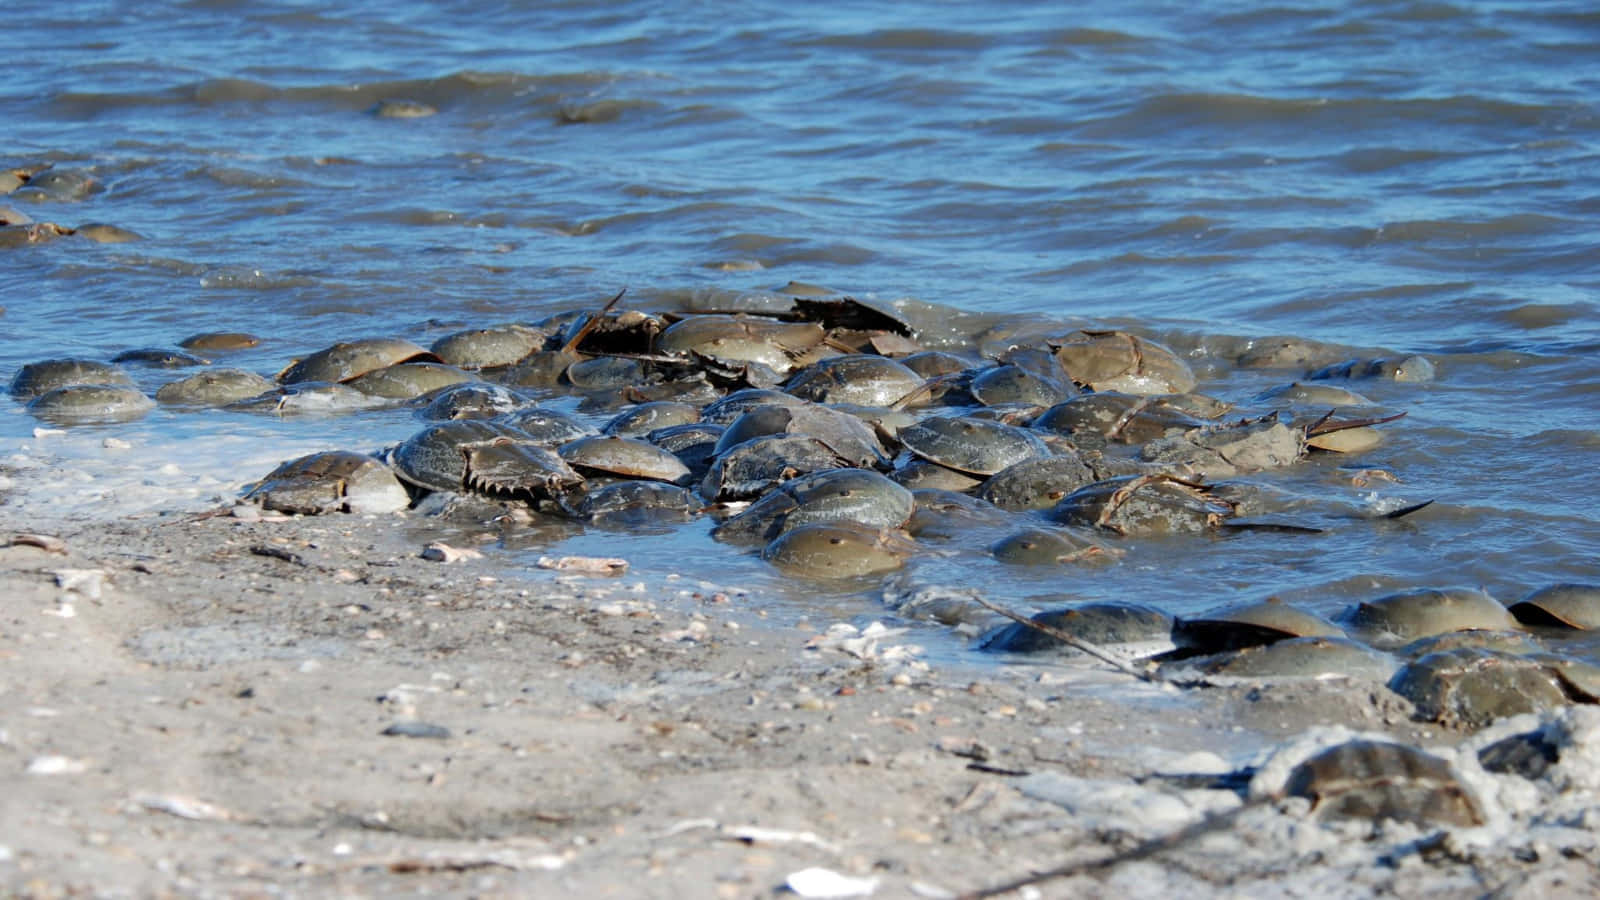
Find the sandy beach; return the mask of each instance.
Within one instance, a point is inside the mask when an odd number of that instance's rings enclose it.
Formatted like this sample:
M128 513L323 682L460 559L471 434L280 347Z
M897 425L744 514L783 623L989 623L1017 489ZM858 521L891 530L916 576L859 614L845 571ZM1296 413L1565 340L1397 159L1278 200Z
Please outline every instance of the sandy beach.
M972 668L923 660L914 631L877 633L826 621L777 628L716 590L642 591L636 580L533 569L516 578L482 560L430 561L406 519L397 516L241 519L222 511L52 525L49 542L24 535L0 550L0 695L8 712L0 736L7 799L0 818L0 881L16 896L614 896L618 897L955 896L1070 863L1106 859L1241 804L1239 793L1203 781L1232 767L1249 747L1268 748L1318 726L1340 725L1424 746L1457 744L1465 737L1411 721L1407 702L1380 687L1336 682L1181 691L1147 685L1088 662ZM1257 805L1225 826L1143 859L1027 888L1015 896L1322 895L1543 896L1596 889L1591 830L1558 847L1530 834L1494 847L1442 844L1414 825L1316 822L1303 798Z

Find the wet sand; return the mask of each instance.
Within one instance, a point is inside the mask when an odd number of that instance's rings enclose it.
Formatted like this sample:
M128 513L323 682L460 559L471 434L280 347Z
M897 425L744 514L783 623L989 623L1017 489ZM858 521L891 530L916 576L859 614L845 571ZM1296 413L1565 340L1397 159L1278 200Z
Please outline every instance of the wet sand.
M709 587L642 592L635 581L543 571L489 575L491 560L430 561L393 516L258 520L179 514L52 526L65 553L22 543L0 548L0 694L8 711L0 737L7 801L0 816L0 881L19 896L461 895L487 896L768 897L809 867L875 882L875 896L952 896L1067 863L1112 855L1239 804L1239 795L1148 775L1224 771L1256 749L1326 724L1383 732L1425 746L1462 739L1410 720L1408 703L1379 686L1333 682L1179 692L1140 684L1087 662L971 668L926 662L914 649L915 631L853 642L847 629L774 627ZM1491 856L1406 850L1423 832L1412 826L1325 827L1306 820L1306 801L1290 799L1149 859L1039 886L1044 896L1471 894L1597 885L1591 855L1519 858L1515 840Z

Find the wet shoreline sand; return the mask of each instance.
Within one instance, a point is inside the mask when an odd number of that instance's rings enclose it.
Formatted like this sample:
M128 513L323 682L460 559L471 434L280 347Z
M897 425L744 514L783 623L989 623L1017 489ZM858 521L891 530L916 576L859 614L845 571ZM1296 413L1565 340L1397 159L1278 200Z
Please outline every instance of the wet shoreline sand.
M916 631L869 640L822 622L776 627L709 588L688 584L674 597L624 578L585 578L534 569L523 578L483 561L433 562L390 516L251 521L193 514L51 524L66 553L20 543L0 549L7 651L0 659L9 709L0 751L9 760L0 879L21 896L183 895L770 896L793 874L818 866L848 878L877 879L875 896L950 896L1075 861L1121 852L1239 803L1232 791L1177 789L1151 773L1216 773L1239 763L1239 749L1282 742L1315 726L1342 725L1429 748L1464 738L1409 720L1409 704L1381 687L1330 681L1174 693L1089 664L965 667L915 653ZM1234 895L1421 893L1444 896L1594 887L1592 845L1536 864L1516 839L1493 851L1407 851L1426 830L1315 825L1290 799L1267 826L1236 827L1141 861L1039 886L1045 897L1092 893Z

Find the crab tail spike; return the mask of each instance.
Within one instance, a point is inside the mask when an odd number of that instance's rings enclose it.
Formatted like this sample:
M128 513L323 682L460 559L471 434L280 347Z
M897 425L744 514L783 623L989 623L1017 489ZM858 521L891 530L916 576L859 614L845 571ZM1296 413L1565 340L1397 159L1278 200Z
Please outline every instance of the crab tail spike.
M1385 513L1381 518L1388 519L1399 519L1409 515L1429 506L1434 502L1433 498L1425 501Z
M599 323L603 318L625 295L627 288L625 287L614 296L596 313L592 315L579 330L560 350L564 354L573 352L581 342Z
M1388 416L1346 420L1330 421L1334 411L1330 409L1328 413L1315 422L1305 428L1306 437L1312 437L1348 429L1388 423L1404 417L1407 413L1404 411Z

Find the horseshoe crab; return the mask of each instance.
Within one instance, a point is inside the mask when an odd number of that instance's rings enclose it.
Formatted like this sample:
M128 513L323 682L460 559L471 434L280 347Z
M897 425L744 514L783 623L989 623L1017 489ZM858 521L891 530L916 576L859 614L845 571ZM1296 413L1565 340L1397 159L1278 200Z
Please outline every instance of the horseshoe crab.
M1028 528L1002 538L991 545L990 552L1000 562L1017 565L1057 565L1097 558L1104 559L1110 558L1107 549L1091 540L1063 529Z
M1579 630L1600 630L1600 585L1584 584L1557 584L1533 591L1509 608L1509 612L1520 622L1526 625Z
M690 469L692 481L698 483L702 481L713 462L714 452L722 430L721 426L703 423L691 423L685 425L665 427L651 431L646 435L646 439L676 456Z
M572 387L582 391L606 391L644 384L649 380L644 364L636 359L608 356L598 356L570 363L565 372L565 378Z
M718 442L716 452L720 454L752 438L770 434L787 434L811 438L826 447L849 465L867 467L886 465L889 461L887 454L871 428L861 420L847 413L812 404L797 405L766 405L753 408L728 425Z
M767 435L744 442L717 456L701 483L699 494L710 502L746 499L757 496L788 480L808 473L840 467L845 461L818 442L808 437L784 435Z
M156 368L179 368L208 365L212 361L185 353L158 348L142 348L120 352L111 359L114 364L131 363Z
M348 380L345 384L371 396L393 400L409 400L444 388L476 381L476 376L458 368L441 363L421 361L395 364L365 372Z
M1226 352L1220 355L1233 356L1234 364L1241 368L1282 368L1308 370L1330 363L1349 353L1348 348L1294 337L1270 337L1245 340L1242 348L1234 352Z
M1003 509L1018 511L1051 508L1072 492L1097 480L1095 472L1076 453L1054 456L1026 459L1008 466L991 476L978 487L977 496Z
M1273 415L1259 420L1249 420L1231 425L1200 428L1175 436L1148 442L1140 450L1138 459L1172 474L1193 478L1218 479L1243 473L1289 466L1304 457L1306 448L1305 432L1285 425Z
M1254 398L1259 402L1282 402L1302 406L1327 407L1374 406L1372 401L1359 394L1344 388L1326 384L1308 384L1298 381L1264 391Z
M339 343L314 353L284 369L276 378L282 384L294 384L304 382L345 382L371 371L400 363L418 361L440 362L438 357L421 347L408 341L391 338L375 338Z
M78 384L97 384L132 388L134 381L121 367L93 360L64 358L47 360L22 366L11 381L10 394L18 400L28 400L58 388Z
M174 405L216 407L258 396L275 389L274 383L261 375L240 369L214 369L200 372L183 379L166 384L156 391L155 398L158 402Z
M974 528L986 526L998 526L1014 521L1011 516L988 502L963 493L940 489L912 489L914 509L904 529L915 538L963 538L969 536Z
M529 407L499 416L493 421L514 429L540 445L553 448L584 437L597 436L600 432L596 428L575 416L555 409L539 407Z
M253 348L260 344L260 339L251 334L239 332L206 332L192 335L178 342L178 346L186 350L211 353L236 351Z
M1087 603L1068 608L1043 611L1030 617L1032 621L1060 630L1098 646L1117 645L1145 645L1166 640L1172 625L1172 617L1153 607L1130 603ZM985 652L1036 653L1050 651L1079 653L1060 640L1037 629L1013 622L983 638L980 649Z
M546 331L518 324L511 324L490 328L472 329L453 333L436 340L429 350L446 364L469 370L510 366L543 347L549 336Z
M900 362L925 380L966 371L976 365L978 361L973 359L945 351L927 350L899 358Z
M1524 632L1475 629L1437 634L1415 640L1402 646L1393 652L1401 658L1415 660L1433 653L1465 647L1483 648L1514 655L1525 656L1541 652L1545 649L1535 638Z
M1509 630L1515 627L1513 619L1504 606L1482 591L1466 589L1421 589L1397 593L1359 604L1346 612L1343 620L1361 637L1378 647L1395 646L1418 638L1447 632L1474 629Z
M739 316L695 315L678 321L661 332L656 342L657 352L686 357L693 353L720 363L757 363L782 376L793 370L798 356L822 343L826 335L823 328L814 322L784 322Z
M81 170L49 168L31 175L22 186L13 192L12 196L42 202L73 202L81 200L100 189L98 181L90 174Z
M534 499L555 494L584 480L557 455L526 434L494 420L458 420L427 427L398 446L392 454L394 467L401 478L427 490L457 492L470 491L492 496Z
M390 467L373 457L350 451L336 450L311 454L287 461L273 470L245 494L243 499L256 502L266 509L296 514L312 515L333 512L345 512L362 514L391 512L409 507L410 496Z
M343 384L324 382L301 382L292 384L282 384L255 397L227 404L226 409L284 415L341 413L383 405L383 401Z
M785 383L784 389L795 396L818 403L851 403L869 406L892 406L923 386L923 379L904 365L886 357L870 355L845 355L822 360L799 371Z
M640 437L658 429L699 422L700 409L691 403L664 400L639 404L617 415L602 428L602 433L627 437Z
M964 474L975 476L991 476L1022 460L1048 457L1052 454L1044 442L1035 432L997 422L965 416L951 417L930 417L899 430L898 438L905 448L918 457Z
M1431 361L1419 355L1411 355L1403 357L1384 357L1369 359L1353 359L1321 368L1308 375L1311 380L1321 380L1337 378L1385 378L1400 382L1416 383L1433 381L1437 372Z
M912 491L929 490L964 492L973 490L982 484L983 480L922 459L912 457L901 461L891 473L891 478Z
M1126 536L1146 536L1204 532L1221 524L1233 512L1230 505L1210 495L1204 486L1165 475L1120 476L1093 483L1066 496L1050 513L1051 519L1066 524L1096 527Z
M1099 391L1120 391L1133 394L1174 394L1192 391L1197 382L1191 368L1170 349L1161 344L1118 331L1090 331L1084 330L1048 343L1073 381Z
M471 381L447 386L418 399L428 401L417 413L421 418L431 421L492 418L513 412L536 403L532 397L506 386L492 383Z
M1296 638L1321 637L1344 637L1344 631L1335 624L1320 616L1272 597L1263 601L1223 607L1192 617L1181 617L1175 621L1172 638L1177 647L1188 655L1213 653L1269 644Z
M845 521L810 523L789 530L771 542L763 551L763 558L787 573L817 579L840 579L880 574L900 568L906 558L915 551L915 543L901 532Z
M557 451L562 459L575 470L674 483L688 482L690 470L679 458L670 452L644 440L610 435L597 435L577 439L560 445Z
M1407 664L1391 680L1389 687L1415 704L1419 718L1476 730L1498 718L1549 709L1576 701L1594 702L1594 696L1579 693L1562 676L1561 670L1535 657L1521 656L1478 647L1462 647L1433 653Z
M1018 365L1010 364L988 368L974 375L968 389L972 396L986 407L1011 403L1039 407L1049 407L1069 399L1076 393L1070 386L1054 379L1042 376Z
M127 228L107 223L92 222L79 225L73 232L76 237L93 242L103 244L116 244L134 242L144 240L144 236Z
M911 492L875 471L857 468L840 468L816 472L787 481L754 502L742 512L718 526L712 533L713 538L733 542L769 542L784 532L803 525L820 522L851 521L877 528L899 528L907 522L914 508Z
M1093 435L1118 443L1142 443L1179 434L1206 426L1209 422L1176 404L1175 397L1155 395L1143 397L1128 393L1108 391L1081 395L1051 407L1035 418L1030 427L1076 438Z
M153 400L136 389L114 385L74 384L53 389L32 399L27 406L27 411L37 418L60 425L106 424L132 421L145 415L156 405Z
M59 237L73 234L73 230L51 222L0 226L0 247L19 247L52 241Z
M1465 827L1481 826L1488 820L1482 804L1445 760L1403 744L1359 738L1330 747L1306 759L1292 769L1282 790L1286 795L1310 799L1314 815L1371 820L1388 819L1425 826L1437 823Z
M1308 636L1281 640L1268 644L1244 647L1207 656L1193 657L1163 664L1162 673L1193 673L1208 678L1246 679L1256 681L1343 678L1385 683L1393 676L1398 665L1395 659L1348 638L1325 636Z
M706 406L701 412L700 422L726 426L756 407L768 405L803 406L809 402L788 393L766 388L744 388L736 391Z
M432 116L438 112L437 108L422 102L406 99L383 99L368 109L368 113L377 118L411 119Z
M585 491L575 504L567 497L562 504L570 514L595 524L618 526L635 526L668 519L688 519L702 508L701 502L687 489L661 481L626 480Z

